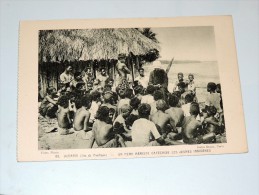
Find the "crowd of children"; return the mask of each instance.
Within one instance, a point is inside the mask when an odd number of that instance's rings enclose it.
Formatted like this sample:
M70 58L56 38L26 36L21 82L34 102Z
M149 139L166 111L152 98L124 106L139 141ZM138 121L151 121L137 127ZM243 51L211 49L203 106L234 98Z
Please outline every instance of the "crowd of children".
M75 78L70 80L71 84L67 84L58 91L52 87L48 88L47 93L39 108L39 113L48 119L57 118L58 124L57 130L61 136L73 133L76 133L80 139L86 139L90 141L92 147L110 148L115 147L154 146L168 145L189 144L214 143L217 142L217 136L222 135L225 131L222 99L221 94L220 84L216 85L215 83L211 82L207 84L208 97L206 98L205 105L201 107L196 96L196 90L194 82L194 75L190 74L187 81L183 81L183 73L178 73L178 79L173 92L167 94L166 99L159 87L154 86L150 84L142 87L141 82L135 82L131 84L126 83L122 83L115 87L114 80L107 77L103 68L100 78L92 79L86 71L84 79L78 74L74 74Z

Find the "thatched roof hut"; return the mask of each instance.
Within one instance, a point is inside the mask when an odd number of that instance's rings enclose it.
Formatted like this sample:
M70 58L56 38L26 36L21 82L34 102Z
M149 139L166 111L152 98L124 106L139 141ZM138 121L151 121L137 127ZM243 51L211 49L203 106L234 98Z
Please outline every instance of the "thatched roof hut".
M137 30L132 28L124 29L119 29L90 29L66 30L40 31L39 48L39 62L54 62L71 61L75 61L100 60L117 59L119 53L124 53L127 55L131 53L134 55L142 55L146 54L149 50L154 49L160 50L159 45L150 39L146 37Z

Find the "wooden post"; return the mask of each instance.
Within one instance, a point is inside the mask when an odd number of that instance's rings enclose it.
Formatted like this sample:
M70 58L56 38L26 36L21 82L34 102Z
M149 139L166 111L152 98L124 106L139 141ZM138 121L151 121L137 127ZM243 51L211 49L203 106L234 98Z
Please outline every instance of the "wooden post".
M131 70L132 82L134 82L134 69L132 61L131 53L130 52L127 58L127 63Z

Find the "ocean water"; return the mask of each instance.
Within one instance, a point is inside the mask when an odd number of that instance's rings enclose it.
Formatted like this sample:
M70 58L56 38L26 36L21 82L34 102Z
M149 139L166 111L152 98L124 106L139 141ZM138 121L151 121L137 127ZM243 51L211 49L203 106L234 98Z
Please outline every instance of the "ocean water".
M196 91L197 97L199 102L204 102L208 94L207 90L207 86L208 82L211 82L220 83L219 73L218 69L218 65L216 61L207 61L205 62L186 63L176 62L178 63L172 65L170 70L168 74L169 82L168 89L171 93L172 92L174 85L174 84L177 80L177 74L181 71L184 75L184 79L188 79L188 74L192 73L194 75L194 79L196 87L197 87ZM143 66L146 75L149 75L150 73L154 68L152 64L148 64ZM162 68L166 69L166 68L168 64L162 64Z

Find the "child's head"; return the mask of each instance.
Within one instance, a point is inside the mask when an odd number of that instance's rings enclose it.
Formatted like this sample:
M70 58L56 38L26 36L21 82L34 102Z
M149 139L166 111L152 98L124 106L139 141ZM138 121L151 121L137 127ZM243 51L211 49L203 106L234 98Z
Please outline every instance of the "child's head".
M144 68L140 68L138 69L139 73L140 76L144 76Z
M216 87L216 91L217 93L221 93L221 84L217 84Z
M95 118L101 121L102 121L106 122L109 115L109 108L106 106L101 106L97 111Z
M142 118L146 118L150 115L151 107L149 104L143 103L141 104L140 105L138 109L139 117Z
M131 115L128 116L125 121L126 126L127 126L130 130L133 124L139 117L136 115L131 114Z
M210 92L215 92L215 91L217 87L215 83L213 82L209 82L207 85L207 91Z
M179 91L175 91L171 94L174 95L180 99L181 97L181 92Z
M107 80L107 85L110 85L112 87L114 83L114 79L110 78L108 79Z
M74 75L75 80L80 80L81 77L81 73L79 72L75 72Z
M92 82L88 82L87 85L87 90L90 91L93 89L93 83Z
M207 115L208 117L213 116L217 113L217 109L213 106L208 106L206 110L207 110Z
M86 107L88 110L91 106L92 100L92 98L90 94L87 94L83 96L82 99L82 106Z
M185 102L186 104L189 103L193 102L193 95L191 94L187 94L185 97Z
M84 91L85 89L85 83L83 82L78 82L76 85L76 90L79 91Z
M118 93L120 98L123 99L126 97L126 93L125 89L120 89Z
M57 91L56 90L54 87L48 87L47 90L47 94L52 96L56 94Z
M146 91L147 94L153 95L154 91L155 91L155 87L152 85L148 85Z
M105 92L103 96L104 102L104 103L113 104L113 94L109 92Z
M153 94L154 100L156 101L162 99L163 99L163 94L160 90L156 90Z
M194 80L194 76L191 72L188 76L189 81L193 81Z
M67 95L62 95L64 96L61 96L58 100L57 104L62 107L64 108L68 108L69 104L69 99Z
M194 116L196 116L200 113L199 104L195 102L193 102L192 104L191 102L190 110L190 114Z
M178 75L178 81L182 82L183 81L183 77L184 77L182 72L179 72Z
M167 105L165 101L161 99L156 102L156 106L157 110L160 110L164 112L167 108Z
M92 98L92 100L97 102L98 101L101 99L101 93L97 91L93 91L91 94Z
M74 101L76 109L78 109L82 107L82 97L78 96L76 97L75 97ZM71 101L71 100L70 99L70 101Z
M140 103L141 102L139 98L135 97L130 100L130 105L133 109L137 109Z
M112 90L110 89L112 89L110 85L105 85L103 91L103 92L110 91Z
M141 85L136 85L138 86L134 87L134 91L136 95L138 94L142 94L142 93L144 89L145 88Z
M125 97L131 99L133 96L133 90L129 88L128 88L126 89L125 90Z
M122 105L121 109L121 113L124 118L128 117L130 115L131 109L130 105L126 104Z
M169 97L168 102L170 107L177 107L178 103L179 103L179 99L176 95L172 94L170 94Z
M122 53L118 55L118 59L120 62L125 63L126 58L126 54Z

